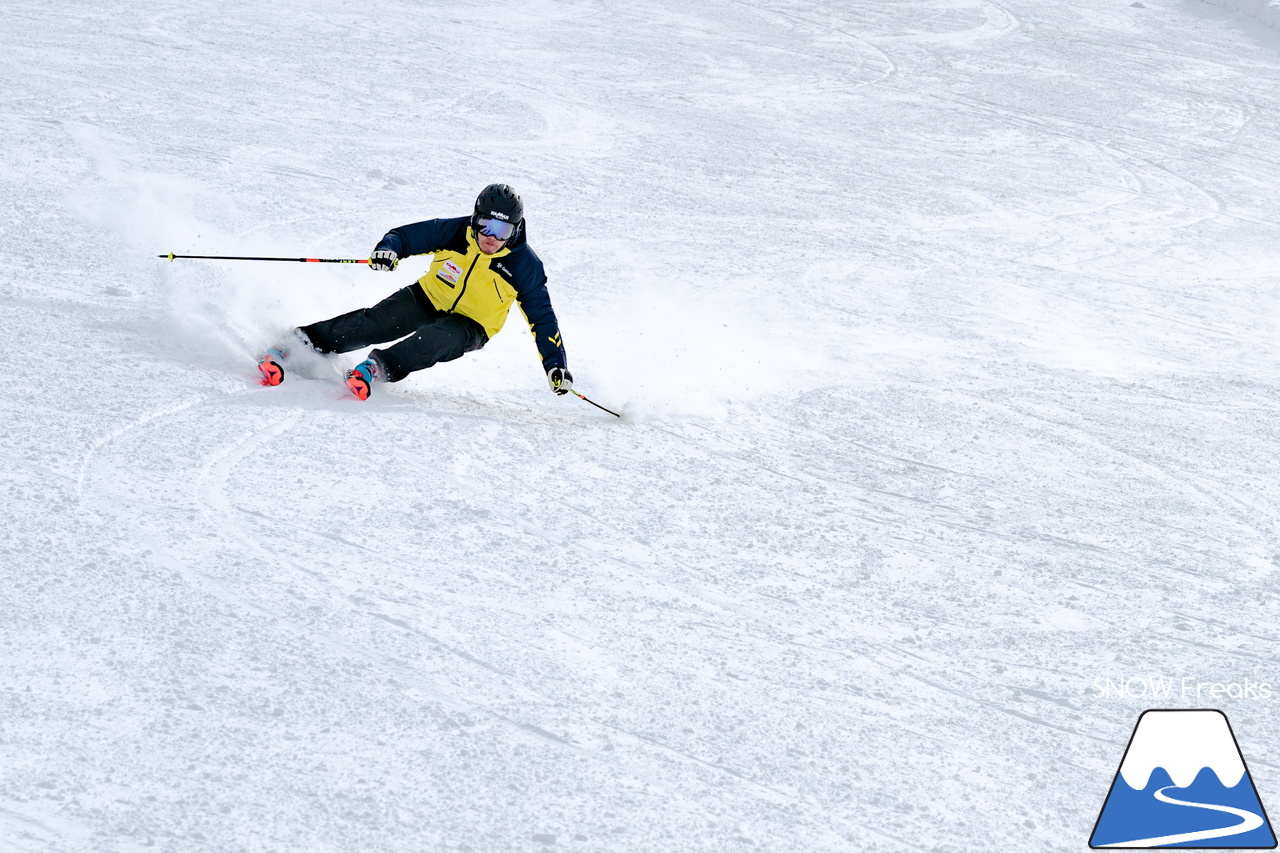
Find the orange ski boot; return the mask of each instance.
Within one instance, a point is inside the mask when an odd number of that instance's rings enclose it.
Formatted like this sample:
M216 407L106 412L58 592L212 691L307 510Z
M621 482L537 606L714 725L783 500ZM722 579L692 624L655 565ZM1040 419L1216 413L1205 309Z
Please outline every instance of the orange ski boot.
M263 386L277 386L281 384L284 378L284 370L283 365L289 355L288 351L278 346L272 346L260 358L257 365L260 373L260 381Z
M359 364L346 374L345 382L349 390L359 399L363 401L369 398L374 381L381 379L381 373L380 366L373 358L369 358Z

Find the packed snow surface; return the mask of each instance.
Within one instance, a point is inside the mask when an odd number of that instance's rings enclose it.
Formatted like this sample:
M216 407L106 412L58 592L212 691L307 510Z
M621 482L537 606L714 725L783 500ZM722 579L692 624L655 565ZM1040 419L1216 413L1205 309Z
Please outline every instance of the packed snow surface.
M1280 391L1277 387L1280 223L1280 34L1253 17L1196 0L1000 0L414 3L11 0L0 14L0 425L0 851L1081 851L1139 714L1148 707L1224 708L1265 803L1280 799ZM354 401L337 381L359 352L268 390L254 384L253 358L289 327L373 303L422 273L425 257L385 274L354 266L158 260L166 252L364 258L389 227L468 212L478 190L497 180L521 191L579 389L626 419L550 393L519 314L486 349ZM1157 675L1175 680L1169 697L1110 691ZM1274 685L1270 698L1212 690L1248 679Z

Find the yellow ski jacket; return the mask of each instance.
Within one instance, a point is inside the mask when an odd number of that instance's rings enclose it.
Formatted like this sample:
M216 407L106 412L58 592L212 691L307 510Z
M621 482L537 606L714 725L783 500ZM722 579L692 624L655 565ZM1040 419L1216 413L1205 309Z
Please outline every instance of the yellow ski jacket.
M545 371L555 367L567 367L567 359L547 287L547 279L542 262L527 244L524 223L514 239L493 255L487 255L480 251L468 217L424 221L396 228L386 234L375 249L391 249L400 259L422 254L434 255L428 270L417 282L437 309L469 317L482 326L490 339L502 329L513 302L518 303L532 331Z

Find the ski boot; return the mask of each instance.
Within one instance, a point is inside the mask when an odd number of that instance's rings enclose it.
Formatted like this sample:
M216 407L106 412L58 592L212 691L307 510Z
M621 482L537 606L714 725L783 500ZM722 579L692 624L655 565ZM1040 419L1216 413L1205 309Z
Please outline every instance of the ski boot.
M299 328L295 328L285 336L285 342L270 346L259 358L258 367L261 377L261 384L265 386L277 386L282 383L285 373L284 367L287 362L296 361L291 369L301 368L306 376L309 364L313 364L319 354L307 335Z
M346 374L345 383L349 390L359 399L363 401L369 398L373 382L383 379L384 372L376 358L370 357L358 365Z
M258 363L261 385L266 386L279 386L284 379L284 363L289 359L289 351L282 346L277 345L269 348L259 359Z

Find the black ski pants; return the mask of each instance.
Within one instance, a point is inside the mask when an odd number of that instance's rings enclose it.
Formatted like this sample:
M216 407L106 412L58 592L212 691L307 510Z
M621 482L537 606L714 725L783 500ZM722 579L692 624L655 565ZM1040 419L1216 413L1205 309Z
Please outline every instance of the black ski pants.
M467 317L442 311L434 306L420 286L416 283L394 293L372 307L354 311L300 328L315 349L323 354L342 353L403 338L385 350L375 349L370 352L384 367L387 381L399 381L412 372L430 367L437 363L456 359L468 352L480 349L488 342L488 335L478 323Z

